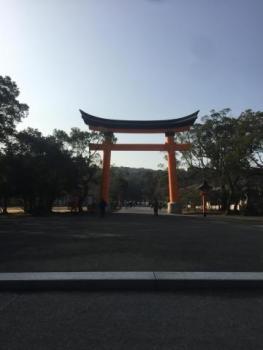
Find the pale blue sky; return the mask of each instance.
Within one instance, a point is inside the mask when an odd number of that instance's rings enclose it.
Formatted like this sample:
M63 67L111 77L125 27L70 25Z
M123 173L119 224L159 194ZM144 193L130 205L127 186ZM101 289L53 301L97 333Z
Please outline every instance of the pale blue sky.
M68 130L72 127L86 128L80 117L79 108L97 116L128 119L156 119L180 117L200 109L200 117L212 109L230 107L235 115L248 108L263 110L263 91L262 87L263 67L263 0L84 0L0 0L0 75L10 75L18 84L21 91L20 100L30 105L30 115L23 123L23 127L30 126L40 129L44 134L51 133L54 128ZM156 168L164 155L148 152L115 152L113 156L113 164ZM163 135L156 136L118 135L119 142L163 142Z

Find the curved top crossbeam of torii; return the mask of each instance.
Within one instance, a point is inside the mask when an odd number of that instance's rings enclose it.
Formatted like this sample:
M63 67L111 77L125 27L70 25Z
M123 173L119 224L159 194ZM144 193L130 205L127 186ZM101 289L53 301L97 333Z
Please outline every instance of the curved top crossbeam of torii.
M94 116L80 110L83 120L89 126L90 130L107 132L132 133L167 133L184 131L189 130L190 126L192 126L197 118L199 111L197 111L187 116L181 118L161 120L128 120L108 119Z

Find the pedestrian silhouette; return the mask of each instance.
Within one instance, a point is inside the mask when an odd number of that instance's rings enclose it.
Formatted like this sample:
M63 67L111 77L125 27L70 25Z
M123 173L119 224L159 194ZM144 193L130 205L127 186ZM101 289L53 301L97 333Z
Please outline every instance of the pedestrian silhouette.
M155 199L153 204L154 216L158 216L159 204L157 200L158 199Z
M100 216L103 217L105 216L106 207L107 205L106 201L102 198L99 204L100 212Z

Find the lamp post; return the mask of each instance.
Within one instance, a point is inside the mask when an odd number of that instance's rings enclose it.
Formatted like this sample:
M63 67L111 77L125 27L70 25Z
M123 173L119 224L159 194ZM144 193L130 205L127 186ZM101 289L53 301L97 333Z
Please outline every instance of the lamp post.
M208 192L211 190L211 187L209 186L207 181L205 179L203 183L199 188L199 189L201 193L202 203L202 207L203 215L205 218L207 214L206 205L206 201Z

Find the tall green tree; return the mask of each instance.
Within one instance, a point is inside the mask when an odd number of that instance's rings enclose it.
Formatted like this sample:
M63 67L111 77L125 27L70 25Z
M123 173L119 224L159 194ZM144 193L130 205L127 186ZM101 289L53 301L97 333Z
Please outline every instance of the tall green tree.
M203 169L203 176L209 179L215 187L220 187L222 210L228 210L231 203L237 205L243 195L244 184L248 178L250 171L253 167L262 167L262 140L263 136L262 121L262 113L258 112L246 111L237 118L230 116L230 109L224 109L218 112L212 109L211 113L203 118L203 123L195 124L190 133L182 136L180 141L187 140L192 143L191 151L184 153L184 161L189 165L198 167Z
M15 166L13 175L10 181L14 180L16 187L16 195L24 200L24 210L29 213L35 214L50 213L55 199L63 194L66 190L70 190L75 176L74 166L69 152L61 148L61 144L52 136L45 137L38 130L29 128L16 134L16 140L10 145L7 152L13 160Z
M73 192L78 199L78 208L79 212L82 212L82 208L85 200L89 192L91 185L97 181L99 171L100 159L98 152L91 150L89 146L92 143L101 143L104 139L104 135L101 133L83 131L78 128L72 128L69 134L62 130L55 130L53 135L58 142L60 142L64 149L68 150L70 152L75 168L76 175L75 178L75 187Z
M8 76L0 76L0 142L4 142L7 137L14 134L17 123L21 122L21 120L27 116L29 108L26 104L19 102L18 97L20 93L16 83Z
M13 160L11 156L6 154L6 149L7 145L10 141L10 139L16 132L16 126L21 120L27 116L29 107L25 104L19 102L18 98L19 94L19 90L16 83L8 76L0 76L0 206L2 205L4 214L7 212L7 206L8 198L10 194L14 189L14 183L7 180L11 178Z

